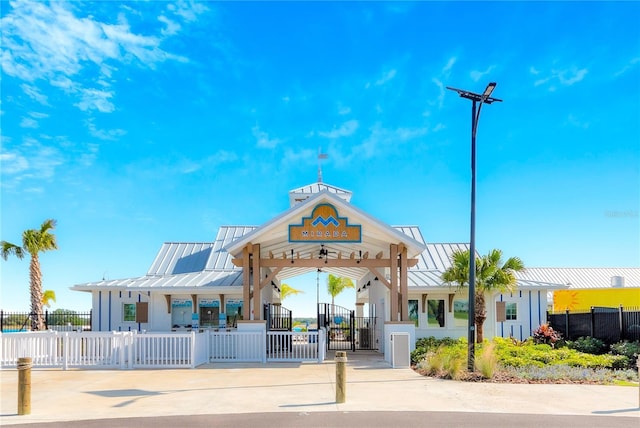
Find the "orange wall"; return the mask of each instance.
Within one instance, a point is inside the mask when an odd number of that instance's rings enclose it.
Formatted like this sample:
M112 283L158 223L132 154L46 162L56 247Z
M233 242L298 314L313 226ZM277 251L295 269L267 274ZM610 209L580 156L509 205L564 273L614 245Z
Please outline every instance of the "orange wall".
M589 310L592 306L609 307L640 307L640 288L611 288L607 289L580 289L558 290L553 292L553 311L578 310Z

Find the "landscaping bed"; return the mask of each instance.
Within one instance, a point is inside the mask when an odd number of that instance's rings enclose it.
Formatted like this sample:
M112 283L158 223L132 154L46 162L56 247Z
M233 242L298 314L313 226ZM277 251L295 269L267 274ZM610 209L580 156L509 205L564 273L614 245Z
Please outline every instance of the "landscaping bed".
M566 383L620 385L638 385L638 371L636 364L640 350L640 342L621 342L608 346L597 339L583 338L573 342L556 341L548 343L543 339L533 337L525 341L519 341L512 339L498 338L475 345L475 371L471 372L467 371L467 353L468 348L466 339L437 338L429 337L416 341L416 350L411 353L412 366L415 371L426 376L476 382L533 383Z

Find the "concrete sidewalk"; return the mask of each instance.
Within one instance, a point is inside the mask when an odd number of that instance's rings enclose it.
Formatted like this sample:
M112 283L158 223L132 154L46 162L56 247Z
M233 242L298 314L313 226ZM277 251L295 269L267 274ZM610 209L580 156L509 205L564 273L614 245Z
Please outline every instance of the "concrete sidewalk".
M639 388L635 387L584 385L562 385L471 383L426 378L409 369L393 369L377 354L358 353L349 355L347 366L347 398L344 404L335 403L335 363L329 360L324 363L210 364L191 370L86 370L32 369L31 415L17 416L17 388L18 374L16 370L0 370L1 392L0 425L60 421L157 416L281 412L425 411L452 412L522 413L552 415L597 415L638 417L640 427Z

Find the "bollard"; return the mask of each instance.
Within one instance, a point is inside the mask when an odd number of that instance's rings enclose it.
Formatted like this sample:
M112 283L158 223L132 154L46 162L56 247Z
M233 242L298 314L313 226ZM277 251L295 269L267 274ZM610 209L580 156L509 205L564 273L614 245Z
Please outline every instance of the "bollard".
M346 369L347 355L346 351L337 351L335 355L336 369L336 403L345 403L346 399Z
M32 359L28 357L18 358L17 369L19 374L18 389L18 415L29 415L31 412L31 375Z

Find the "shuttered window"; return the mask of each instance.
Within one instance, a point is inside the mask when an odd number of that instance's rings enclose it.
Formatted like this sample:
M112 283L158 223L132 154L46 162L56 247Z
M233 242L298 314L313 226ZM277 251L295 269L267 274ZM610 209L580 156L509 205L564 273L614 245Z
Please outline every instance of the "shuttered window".
M148 323L148 303L146 302L137 302L136 305L136 322L139 323Z
M498 322L502 322L506 321L506 302L502 301L498 301L497 303L496 301L496 321Z

